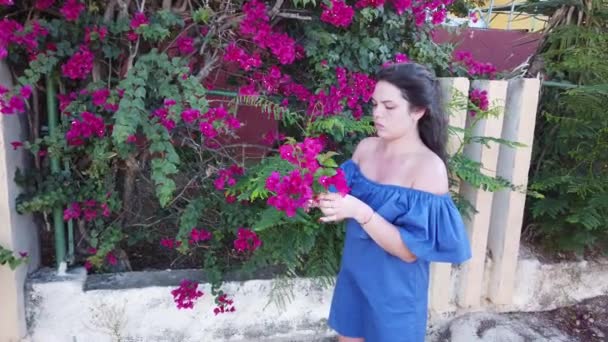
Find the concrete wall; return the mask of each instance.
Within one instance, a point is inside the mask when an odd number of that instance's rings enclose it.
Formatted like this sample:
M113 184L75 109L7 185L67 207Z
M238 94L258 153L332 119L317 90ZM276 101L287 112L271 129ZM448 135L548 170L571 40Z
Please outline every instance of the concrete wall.
M192 310L178 310L173 302L170 292L182 278L201 280L201 270L166 271L87 276L84 269L77 269L64 276L57 276L53 270L41 270L31 279L27 302L30 335L26 342L82 342L87 341L106 342L164 342L168 341L185 342L288 342L335 342L328 337L335 335L326 325L333 289L320 286L315 280L299 278L289 282L278 280L254 280L226 283L224 288L234 299L236 312L217 316L213 314L214 303L209 284L202 282L200 288L204 293ZM530 254L523 254L517 262L518 281L513 294L513 303L506 305L484 304L483 310L496 312L549 310L562 305L569 305L581 300L608 293L608 259L560 264L543 264ZM449 320L472 310L456 305L457 293L452 292L449 298L450 303L440 312L431 310L429 320L429 333ZM284 306L278 301L269 301L279 293L284 296ZM490 273L484 273L485 283L489 283ZM457 277L461 271L455 271L453 276ZM488 296L487 287L482 296ZM525 341L521 338L512 341Z
M15 151L11 145L11 141L22 141L26 138L27 126L27 118L23 115L10 115L0 115L0 245L17 252L27 252L31 258L28 264L19 266L17 270L13 271L6 265L0 267L0 341L5 342L17 341L26 334L24 302L24 284L28 271L35 270L39 264L39 249L37 229L30 216L18 215L15 210L15 200L20 191L13 179L17 168L23 169L26 164L26 153L22 150ZM3 61L0 65L0 84L8 88L12 86L11 74Z

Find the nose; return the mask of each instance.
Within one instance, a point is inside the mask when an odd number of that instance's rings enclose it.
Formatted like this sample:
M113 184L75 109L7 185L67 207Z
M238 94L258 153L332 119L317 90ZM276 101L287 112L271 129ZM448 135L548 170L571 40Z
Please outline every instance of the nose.
M375 120L376 119L380 118L383 114L383 109L379 105L374 108L373 108L372 112L372 116Z

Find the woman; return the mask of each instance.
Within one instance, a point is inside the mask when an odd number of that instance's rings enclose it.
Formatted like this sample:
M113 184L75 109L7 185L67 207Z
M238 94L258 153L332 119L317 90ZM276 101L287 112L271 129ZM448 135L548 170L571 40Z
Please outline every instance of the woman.
M332 222L347 219L347 230L341 269L338 276L329 318L329 325L339 333L339 342L421 342L425 340L430 262L462 263L471 257L470 246L461 217L450 196L446 164L447 119L441 109L438 82L432 74L420 64L393 64L381 70L377 76L378 81L372 97L373 115L377 136L364 139L358 145L352 157L341 166L347 177L351 192L343 197L335 193L321 194L315 204L323 213L322 222Z

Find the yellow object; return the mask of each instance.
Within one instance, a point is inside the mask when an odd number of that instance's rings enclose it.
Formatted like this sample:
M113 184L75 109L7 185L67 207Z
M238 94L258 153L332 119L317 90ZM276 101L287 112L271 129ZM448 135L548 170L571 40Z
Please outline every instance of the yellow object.
M534 15L520 12L515 8L511 14L511 7L513 4L513 0L486 0L483 6L475 11L475 15L479 20L484 22L488 21L488 11L490 14L488 28L494 29L515 30L539 31L543 29L546 25L548 18L547 16L539 15ZM517 1L514 5L518 5L525 2ZM492 7L491 12L490 7Z

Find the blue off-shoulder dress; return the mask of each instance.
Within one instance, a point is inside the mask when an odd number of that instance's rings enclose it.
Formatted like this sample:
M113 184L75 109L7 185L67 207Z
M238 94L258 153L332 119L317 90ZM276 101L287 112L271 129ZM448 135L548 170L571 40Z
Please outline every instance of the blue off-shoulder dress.
M460 215L449 194L439 195L400 186L381 184L366 177L354 161L348 160L340 166L345 172L351 190L350 194L368 204L381 216L399 229L402 241L418 259L412 263L407 263L386 252L373 240L355 220L349 219L346 223L347 230L341 266L333 296L328 323L340 335L350 337L364 337L366 342L423 342L425 338L428 306L429 266L431 262L462 263L471 257L469 240ZM450 284L445 284L447 292Z

